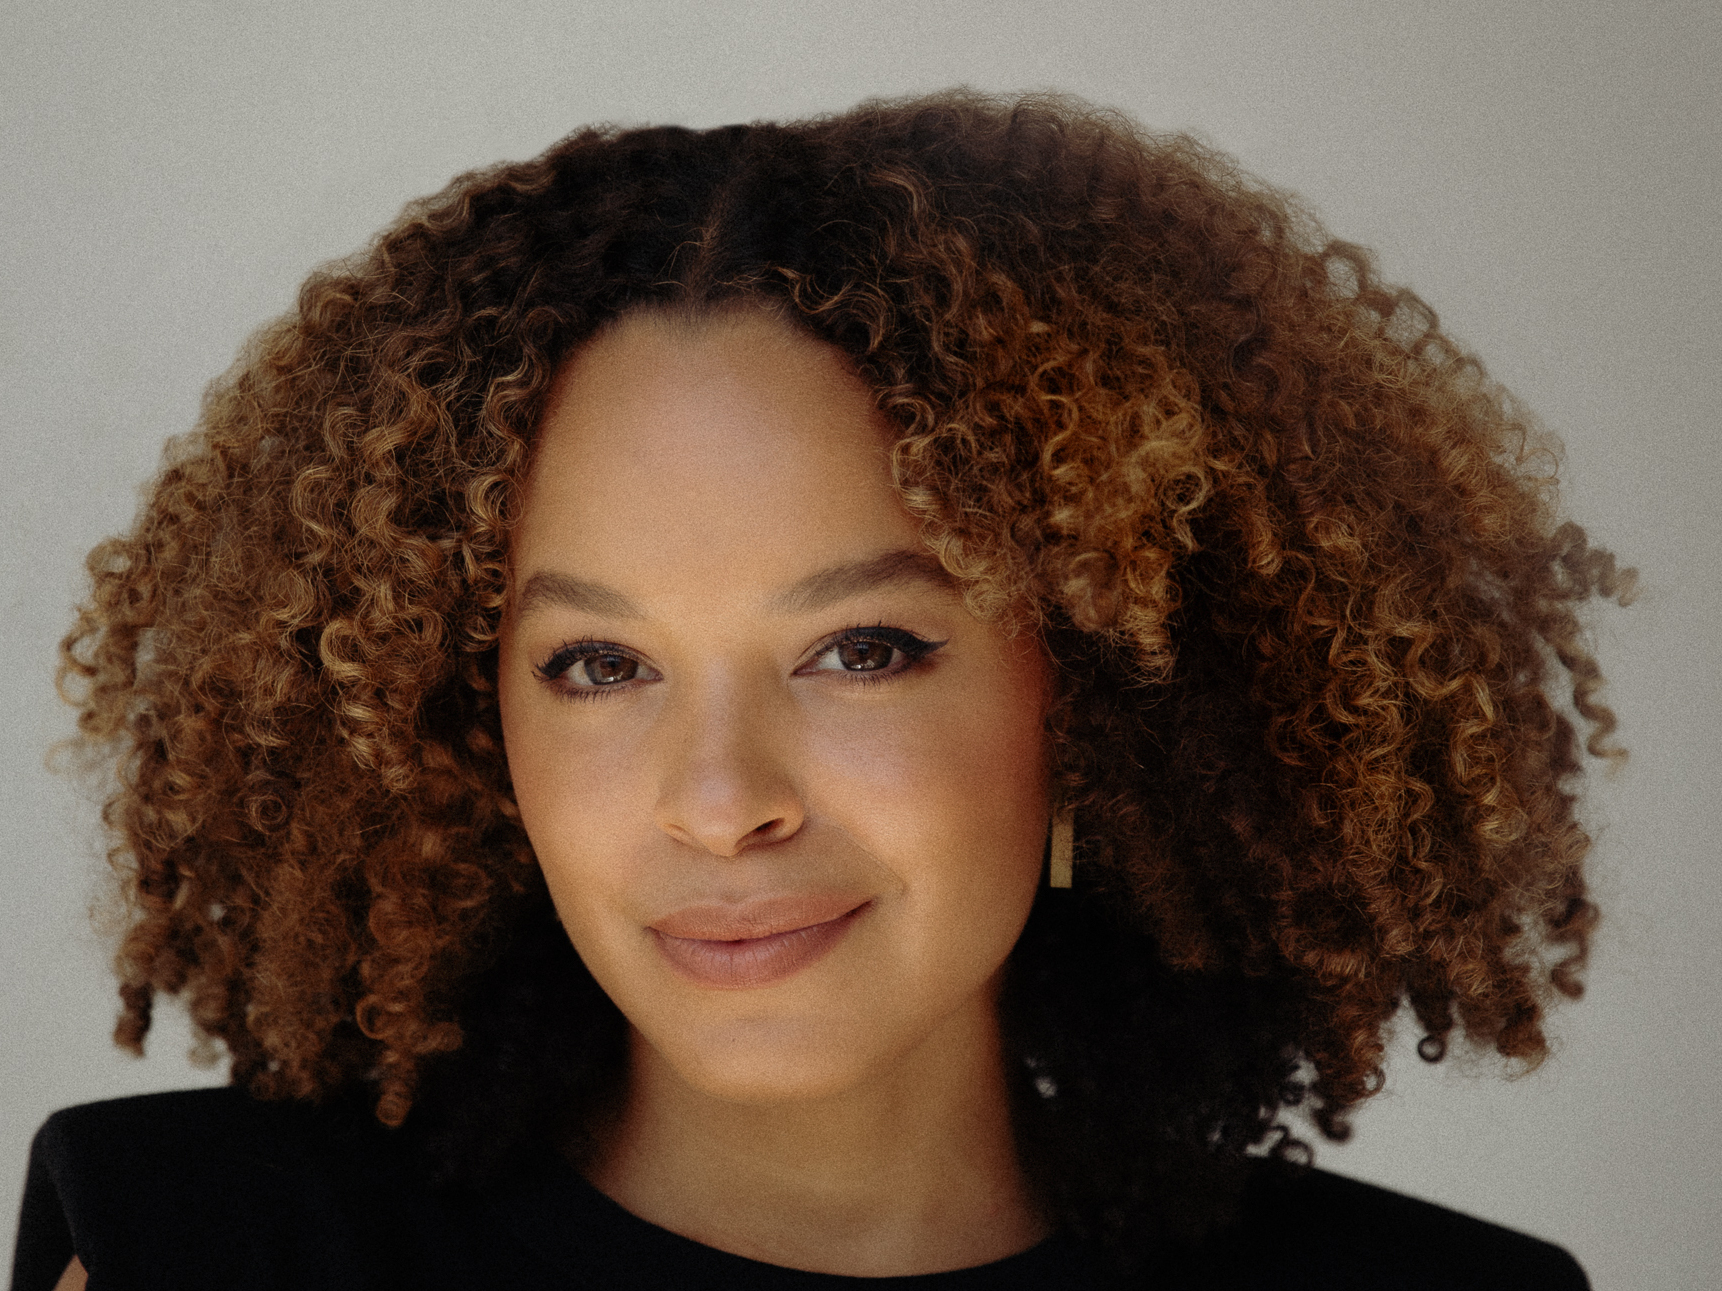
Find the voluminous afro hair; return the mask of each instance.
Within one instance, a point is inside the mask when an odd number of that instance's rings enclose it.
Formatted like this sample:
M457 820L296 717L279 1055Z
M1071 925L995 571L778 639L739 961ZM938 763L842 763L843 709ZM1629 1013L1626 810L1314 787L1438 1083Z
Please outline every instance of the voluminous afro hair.
M1573 996L1596 910L1586 898L1573 794L1582 751L1616 757L1576 610L1591 595L1625 596L1630 580L1554 511L1552 446L1413 295L1379 283L1370 260L1205 147L1057 98L1004 102L958 91L791 125L581 131L532 161L469 174L414 206L364 254L317 273L208 394L201 427L177 443L134 529L92 554L93 595L64 644L63 681L87 744L118 754L122 778L106 810L132 918L119 955L122 1045L140 1046L157 992L184 993L196 1026L230 1052L234 1079L266 1098L369 1091L382 1121L419 1123L449 1178L481 1179L613 1088L624 1028L557 928L509 791L494 694L496 636L508 589L508 541L548 384L572 349L626 310L761 304L846 353L897 430L893 469L905 502L978 614L1027 620L1044 638L1063 685L1048 735L1078 830L1075 891L1044 891L1012 961L1003 1009L1025 1159L1055 1222L1102 1241L1175 1228L1189 1163L1291 1144L1282 1109L1301 1102L1330 1137L1380 1080L1384 1027L1408 1001L1436 1058L1454 1029L1517 1060L1544 1054L1543 1009L1552 993Z

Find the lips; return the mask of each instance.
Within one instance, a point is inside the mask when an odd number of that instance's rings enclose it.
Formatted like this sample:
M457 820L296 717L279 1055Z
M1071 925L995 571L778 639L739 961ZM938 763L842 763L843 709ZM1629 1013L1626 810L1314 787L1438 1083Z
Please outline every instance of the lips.
M776 983L804 969L831 951L872 903L851 895L777 897L743 905L711 905L686 908L655 922L650 929L659 948L677 972L702 985L722 989L748 989Z

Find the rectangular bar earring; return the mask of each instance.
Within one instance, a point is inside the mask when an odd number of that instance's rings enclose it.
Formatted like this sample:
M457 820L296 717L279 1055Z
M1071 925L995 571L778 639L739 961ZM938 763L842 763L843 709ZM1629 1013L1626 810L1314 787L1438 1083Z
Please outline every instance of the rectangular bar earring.
M1074 809L1062 805L1053 814L1051 824L1049 859L1049 887L1071 889L1073 881Z

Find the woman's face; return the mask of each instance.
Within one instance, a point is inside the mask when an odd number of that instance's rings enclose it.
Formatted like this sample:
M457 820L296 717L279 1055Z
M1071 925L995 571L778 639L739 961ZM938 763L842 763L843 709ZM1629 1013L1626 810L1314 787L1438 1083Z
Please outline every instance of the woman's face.
M500 697L508 760L520 811L562 921L585 963L647 1044L688 1085L719 1097L758 1102L836 1094L885 1070L936 1037L992 1019L997 978L1035 896L1048 814L1043 732L1050 670L1034 638L976 620L921 541L890 482L887 431L867 391L833 350L758 312L693 323L633 314L580 351L560 375L542 425L514 550L514 594L502 641Z

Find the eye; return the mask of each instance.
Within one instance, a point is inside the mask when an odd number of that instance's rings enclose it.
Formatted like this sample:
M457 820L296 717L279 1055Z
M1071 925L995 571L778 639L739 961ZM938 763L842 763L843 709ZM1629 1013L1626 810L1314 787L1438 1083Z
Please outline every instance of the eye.
M826 642L815 656L797 671L802 674L829 672L865 675L880 678L904 672L945 644L941 641L929 641L905 630L881 627L851 629Z
M540 676L566 693L578 693L585 697L607 689L625 689L632 683L659 680L660 674L628 650L605 643L585 642L562 647L536 669Z

